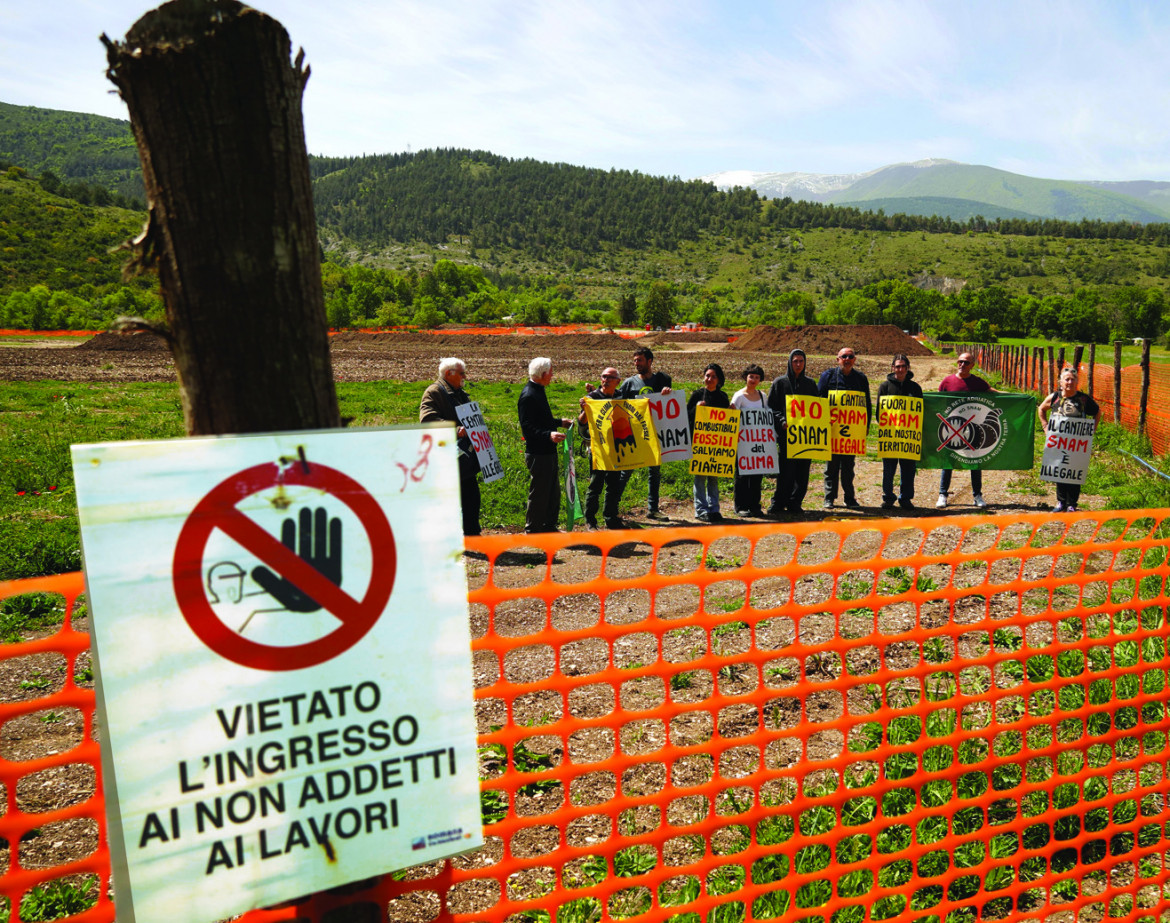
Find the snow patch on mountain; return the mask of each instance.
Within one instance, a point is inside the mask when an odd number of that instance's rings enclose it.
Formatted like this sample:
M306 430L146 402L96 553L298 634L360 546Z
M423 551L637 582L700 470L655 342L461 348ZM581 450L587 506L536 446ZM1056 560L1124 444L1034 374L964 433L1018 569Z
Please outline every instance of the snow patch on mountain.
M846 174L821 174L798 172L764 172L745 170L725 171L701 176L700 180L712 183L722 190L728 190L736 186L753 188L762 195L772 198L788 197L822 202L835 193L845 190L860 180L891 168L908 166L922 169L942 165L955 164L959 162L938 158L930 158L914 162L888 165L867 172Z

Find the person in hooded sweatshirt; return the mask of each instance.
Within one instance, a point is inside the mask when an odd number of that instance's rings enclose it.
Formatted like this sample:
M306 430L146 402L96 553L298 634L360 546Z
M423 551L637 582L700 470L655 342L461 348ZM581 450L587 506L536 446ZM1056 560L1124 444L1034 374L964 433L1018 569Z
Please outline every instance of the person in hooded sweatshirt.
M808 486L811 461L806 459L788 459L786 436L786 396L791 395L818 396L817 384L805 375L807 357L802 349L793 349L790 354L786 373L775 379L768 394L767 402L774 415L778 446L779 462L779 473L777 477L777 485L767 515L777 516L784 512L800 515Z
M884 458L882 485L883 494L881 508L893 509L896 501L904 510L913 509L914 485L917 463L915 459L899 458ZM908 357L903 354L894 354L892 361L892 371L879 386L878 397L880 409L882 396L890 395L923 398L922 388L914 381ZM895 470L901 468L900 494L894 495Z

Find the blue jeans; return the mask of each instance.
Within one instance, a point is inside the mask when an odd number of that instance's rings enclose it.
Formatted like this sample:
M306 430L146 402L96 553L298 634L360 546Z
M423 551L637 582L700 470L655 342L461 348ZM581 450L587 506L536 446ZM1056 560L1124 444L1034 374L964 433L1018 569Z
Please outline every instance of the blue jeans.
M939 493L944 496L948 495L950 488L952 478L953 470L943 468L940 473L940 484ZM971 482L973 495L981 495L982 491L982 471L979 469L971 469Z
M719 478L712 476L696 475L694 479L693 494L696 515L701 514L709 515L720 513L719 502Z

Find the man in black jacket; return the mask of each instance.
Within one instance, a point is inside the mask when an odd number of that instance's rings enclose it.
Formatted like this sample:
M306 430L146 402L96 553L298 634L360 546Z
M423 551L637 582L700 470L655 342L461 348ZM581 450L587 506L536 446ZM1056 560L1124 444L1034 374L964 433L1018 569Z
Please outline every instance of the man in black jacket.
M557 455L557 445L567 437L556 429L570 425L571 420L553 418L545 390L552 379L551 361L548 357L537 357L529 363L529 379L518 398L518 412L521 432L525 442L525 462L530 474L530 480L526 510L526 533L558 531L560 488Z
M481 497L477 479L479 468L477 456L465 429L459 422L456 407L472 401L462 387L466 378L466 365L461 359L450 357L439 360L439 378L424 391L420 404L419 422L448 421L456 423L458 469L459 473L463 532L465 536L476 536L481 534L480 519Z
M914 485L917 463L915 459L901 458L883 458L882 509L893 509L896 501L904 510L913 509ZM892 361L892 371L879 386L879 414L882 396L904 396L922 398L922 388L912 380L914 375L910 368L910 362L906 354L894 354ZM894 472L901 467L900 496L894 493Z
M825 398L833 391L855 391L864 393L866 406L866 433L872 416L872 405L867 377L855 368L856 354L852 348L844 347L838 351L837 366L824 371L818 381L818 394ZM824 509L831 509L837 496L839 478L845 506L851 509L861 509L856 499L854 486L855 456L850 454L833 454L825 469L824 480Z
M786 374L774 379L766 401L774 414L778 445L779 465L776 489L767 514L774 517L786 511L798 515L802 512L802 504L807 491L811 461L807 459L787 459L786 422L786 399L788 395L818 396L817 384L805 375L807 358L803 350L795 349L790 352Z

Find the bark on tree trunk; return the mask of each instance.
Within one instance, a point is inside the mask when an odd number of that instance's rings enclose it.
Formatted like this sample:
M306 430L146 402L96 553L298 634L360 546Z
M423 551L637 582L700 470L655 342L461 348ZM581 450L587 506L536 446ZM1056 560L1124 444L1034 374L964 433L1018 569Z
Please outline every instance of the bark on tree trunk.
M174 0L144 15L118 44L105 37L110 76L128 107L142 163L149 208L148 227L135 243L140 268L158 267L189 435L338 427L340 420L330 361L310 175L301 114L301 96L310 71L301 67L303 52L290 63L290 40L281 23L234 0Z

